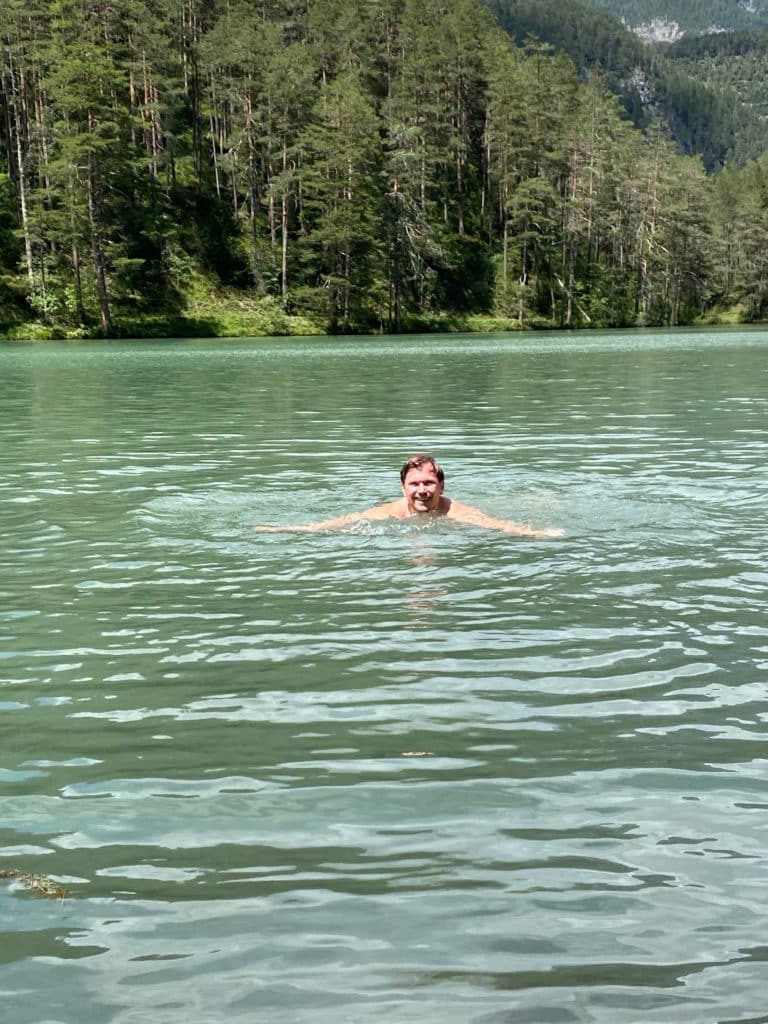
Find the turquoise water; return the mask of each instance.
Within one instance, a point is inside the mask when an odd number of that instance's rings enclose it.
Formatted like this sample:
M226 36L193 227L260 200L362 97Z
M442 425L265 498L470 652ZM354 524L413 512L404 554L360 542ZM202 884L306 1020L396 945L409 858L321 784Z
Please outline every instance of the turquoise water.
M11 1024L366 1023L519 1024L767 1022L765 938L767 689L768 334L733 331L435 338L0 346L0 810L0 868L50 876L70 891L67 900L49 900L0 879L0 999ZM445 523L361 523L336 534L257 534L253 523L300 524L396 497L400 462L422 447L435 452L447 470L447 493L501 516L567 531L561 539L533 540Z

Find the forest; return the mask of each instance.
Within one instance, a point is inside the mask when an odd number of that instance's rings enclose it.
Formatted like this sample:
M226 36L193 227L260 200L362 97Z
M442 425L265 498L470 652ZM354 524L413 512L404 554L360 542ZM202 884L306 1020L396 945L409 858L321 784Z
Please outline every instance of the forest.
M765 137L765 127L768 122L768 28L699 36L686 37L671 45L658 48L667 60L690 78L694 78L710 89L735 96L745 112L738 119L743 127L737 146L747 144L754 151L756 146L761 152L768 147ZM749 135L753 141L745 143Z
M768 149L768 124L755 110L751 90L741 94L734 79L713 76L704 61L686 58L691 46L705 43L725 59L732 33L716 33L702 37L686 37L674 44L646 44L611 15L580 0L486 0L499 23L521 47L532 35L570 56L581 79L599 73L604 83L620 98L624 115L645 132L656 123L662 124L681 152L700 155L707 171L715 171L730 163L744 163L747 159L756 158ZM733 57L732 76L739 74L748 57L739 51ZM762 56L768 61L764 33L745 33L763 37Z
M768 156L706 167L692 143L681 147L670 118L656 112L633 118L599 61L587 73L543 38L511 32L514 0L499 8L468 0L79 0L0 0L2 43L0 185L0 332L9 338L380 332L683 324L711 320L758 321L768 309Z

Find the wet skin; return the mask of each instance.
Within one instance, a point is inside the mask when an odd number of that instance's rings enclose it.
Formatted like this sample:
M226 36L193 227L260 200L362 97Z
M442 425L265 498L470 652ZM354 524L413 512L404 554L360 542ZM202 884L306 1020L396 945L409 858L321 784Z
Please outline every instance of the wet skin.
M314 523L279 526L256 525L252 529L262 532L316 532L342 527L361 520L404 519L414 516L443 516L466 524L508 533L539 538L563 536L564 531L560 529L536 529L524 524L489 516L481 510L444 496L444 483L439 480L434 466L430 463L424 463L420 466L409 469L401 485L402 497L366 510Z

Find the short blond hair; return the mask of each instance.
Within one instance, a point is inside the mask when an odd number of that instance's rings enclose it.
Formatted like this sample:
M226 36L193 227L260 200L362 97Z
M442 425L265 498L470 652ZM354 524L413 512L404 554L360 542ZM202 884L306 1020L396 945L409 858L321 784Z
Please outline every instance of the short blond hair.
M401 483L404 483L407 475L410 470L415 469L427 464L431 465L439 482L443 483L445 478L444 471L436 459L427 453L417 453L410 456L401 467L400 474Z

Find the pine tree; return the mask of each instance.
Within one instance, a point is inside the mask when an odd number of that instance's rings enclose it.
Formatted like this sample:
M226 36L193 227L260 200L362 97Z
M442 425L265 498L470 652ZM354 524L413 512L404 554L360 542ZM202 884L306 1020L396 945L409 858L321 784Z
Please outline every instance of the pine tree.
M376 240L375 216L378 193L376 173L380 165L380 127L378 119L354 70L346 70L324 84L302 142L304 161L302 173L303 202L309 225L306 246L317 274L317 282L327 296L327 314L330 333L349 332L355 320L365 316L365 294L372 281L372 265L375 258Z

